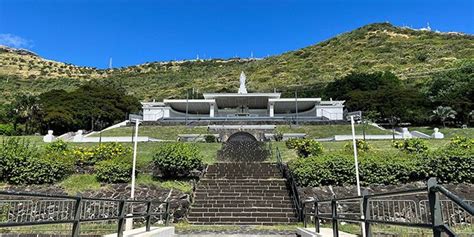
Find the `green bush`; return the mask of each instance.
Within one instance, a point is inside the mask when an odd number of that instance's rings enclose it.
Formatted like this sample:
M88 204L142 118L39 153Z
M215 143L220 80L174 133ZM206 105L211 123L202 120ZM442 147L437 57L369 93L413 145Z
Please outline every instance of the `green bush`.
M41 152L33 146L30 145L29 141L16 138L13 138L4 140L0 149L0 173L2 180L12 184L36 184L53 183L62 179L68 175L73 171L73 162L71 158L62 152Z
M48 152L60 152L67 151L69 148L67 143L60 139L46 145L45 150Z
M310 156L315 156L320 154L323 152L323 148L322 144L314 140L310 139L297 139L295 143L295 148L297 152L299 157L303 157L304 158Z
M455 148L468 149L474 148L474 138L469 138L461 136L456 136L452 138L448 146L451 148Z
M458 183L465 182L474 183L473 169L474 165L474 151L460 148L456 149L445 147L432 152L416 153L365 153L359 157L359 169L360 179L363 185L376 184L394 184L425 180L430 177L436 177L440 182L451 183ZM289 163L290 170L294 175L299 185L304 186L334 185L355 184L355 175L354 160L353 156L346 154L331 154L294 160Z
M130 182L131 178L132 170L132 162L127 159L119 158L104 160L97 163L94 167L95 173L98 181L109 183L125 183Z
M214 135L208 134L204 137L206 143L213 143L217 142L217 139Z
M15 131L13 125L7 124L0 124L0 135L10 136L15 134Z
M332 154L295 160L290 163L290 169L294 175L299 185L304 186L335 185L356 184L354 159L353 156L345 154ZM360 179L362 184L395 184L401 182L405 182L417 176L416 160L412 160L407 157L389 156L379 156L373 155L371 156L363 156L359 157L359 171Z
M193 169L197 169L203 167L202 157L197 148L193 145L186 143L169 143L161 146L153 157L154 164L161 172L164 177L172 177L187 176Z
M428 145L427 147L426 141L423 140L418 138L413 138L411 139L406 139L402 141L394 141L392 145L394 147L402 151L404 151L410 153L420 153L424 152L428 150Z
M356 143L357 151L363 152L367 152L371 150L372 150L372 146L367 142L363 140L356 140ZM348 151L353 151L353 141L349 142L344 145L344 149Z
M285 143L286 147L289 149L296 149L298 140L300 139L297 138L291 138L285 141Z
M440 182L449 183L460 183L465 182L474 183L474 153L472 150L447 148L448 149L440 149L436 151L430 153L423 156L422 161L428 177L437 177Z

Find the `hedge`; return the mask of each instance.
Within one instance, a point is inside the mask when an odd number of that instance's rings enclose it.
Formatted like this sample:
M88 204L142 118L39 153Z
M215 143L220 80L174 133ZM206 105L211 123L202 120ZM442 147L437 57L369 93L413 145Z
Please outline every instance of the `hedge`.
M132 168L132 162L128 159L118 158L108 160L104 160L97 163L94 168L96 175L98 181L109 183L126 183L131 180Z
M74 167L74 163L71 157L62 152L55 152L51 151L43 152L37 149L28 142L27 140L15 138L11 138L9 139L4 139L0 148L0 176L1 180L13 184L37 184L54 183L64 178L72 172Z
M437 177L440 182L451 183L469 182L474 184L474 152L470 149L450 149L446 148L431 152L412 154L408 154L404 152L392 153L374 153L364 154L359 157L359 170L361 183L365 185L372 184L396 184L424 180L430 177ZM355 184L355 176L354 159L352 155L340 153L342 154L328 154L295 160L289 163L290 169L300 186L338 185L351 184Z
M158 151L154 154L153 159L155 165L159 170L163 177L176 177L185 176L189 175L192 170L201 168L203 166L202 157L197 147L191 144L185 143L169 143L161 146Z

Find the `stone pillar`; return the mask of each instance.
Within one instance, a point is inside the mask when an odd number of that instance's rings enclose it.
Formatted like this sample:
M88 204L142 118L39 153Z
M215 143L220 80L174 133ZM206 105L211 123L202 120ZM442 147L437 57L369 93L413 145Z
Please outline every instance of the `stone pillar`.
M274 117L274 103L269 103L269 115L270 117Z
M215 115L215 103L210 103L210 112L209 113L210 117L214 117Z

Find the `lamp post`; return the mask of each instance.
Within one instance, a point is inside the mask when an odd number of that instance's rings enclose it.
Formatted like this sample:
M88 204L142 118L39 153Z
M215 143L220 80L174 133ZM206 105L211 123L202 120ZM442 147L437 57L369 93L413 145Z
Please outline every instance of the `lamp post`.
M360 180L359 176L358 159L357 147L355 133L354 115L350 116L351 120L352 134L353 147L354 153L354 159L356 174L356 180L357 192L357 196L361 196ZM364 225L365 224L361 223L362 235L364 237L366 236ZM361 216L363 220L365 217L361 207ZM362 204L361 202L361 206L362 208Z
M135 133L133 141L134 142L133 151L132 171L131 180L131 192L130 199L133 200L135 196L135 183L136 177L135 173L136 169L137 147L138 139L138 135L139 119L135 119ZM126 230L130 230L133 229L133 218L127 218L126 221ZM130 213L127 215L133 215L133 213ZM133 212L133 209L131 209L132 211Z

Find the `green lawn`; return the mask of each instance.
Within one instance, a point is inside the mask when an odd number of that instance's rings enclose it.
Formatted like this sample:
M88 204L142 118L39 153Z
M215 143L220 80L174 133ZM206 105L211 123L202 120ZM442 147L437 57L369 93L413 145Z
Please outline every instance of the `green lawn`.
M178 134L208 134L207 126L198 126L194 127L182 126L139 126L139 136L146 136L154 138L162 139L167 140L177 140ZM103 132L101 136L132 136L133 132L132 129L135 129L132 127L120 127ZM100 136L99 134L95 134L92 136Z
M306 133L311 138L325 138L337 135L351 134L352 133L350 125L305 125L299 126L279 125L276 130L285 133ZM149 137L167 140L176 140L179 134L206 134L211 133L207 130L207 126L188 127L186 126L139 126L139 136L147 136ZM101 134L103 136L132 136L132 127L121 127L119 128L113 129L106 131ZM391 134L391 131L385 131L369 125L366 129L366 134L376 135ZM363 134L363 130L362 125L356 125L356 134ZM97 137L101 135L95 134L91 136Z
M277 130L284 133L306 133L309 138L326 138L331 137L335 135L348 135L352 134L351 125L305 125L296 127L292 126L285 125L283 126L278 126ZM366 134L375 135L380 135L391 134L391 130L382 130L373 126L368 125L366 128ZM362 125L355 125L355 130L356 134L363 135L363 129Z

